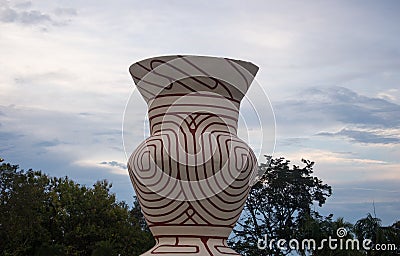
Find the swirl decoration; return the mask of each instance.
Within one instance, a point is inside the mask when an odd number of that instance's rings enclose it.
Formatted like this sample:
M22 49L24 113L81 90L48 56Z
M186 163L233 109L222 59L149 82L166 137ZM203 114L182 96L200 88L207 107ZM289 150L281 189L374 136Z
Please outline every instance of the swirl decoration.
M347 229L343 227L341 227L337 229L337 233L336 231L338 237L341 238L346 237L347 235Z

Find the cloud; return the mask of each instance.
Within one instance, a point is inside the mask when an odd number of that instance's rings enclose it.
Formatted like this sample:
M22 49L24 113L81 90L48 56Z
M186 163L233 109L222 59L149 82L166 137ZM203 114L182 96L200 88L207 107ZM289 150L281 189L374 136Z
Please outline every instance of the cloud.
M284 138L280 138L277 142L277 146L280 147L294 146L299 147L303 147L305 144L305 142L309 142L310 140L310 138L308 137L288 137Z
M104 161L99 164L106 165L114 167L117 167L123 169L127 169L127 165L126 163L122 163L115 161L110 161L108 162Z
M308 88L286 100L275 103L274 108L277 120L277 130L278 134L286 134L294 137L309 136L323 132L322 135L334 135L326 133L344 129L340 135L362 140L364 135L364 142L368 138L372 143L374 139L378 139L378 133L374 138L371 131L368 135L364 132L352 132L352 127L362 128L368 132L372 129L400 129L400 118L396 118L400 113L400 105L380 98L364 96L347 88L336 86L330 87L312 87ZM381 136L382 142L396 142L398 139L391 139L391 136Z
M83 159L94 159L93 162L98 164L99 160L114 156L114 160L120 158L120 162L124 162L124 156L121 138L120 118L111 113L110 114L95 112L90 115L81 115L78 113L71 113L30 107L12 106L0 106L0 110L5 114L0 117L0 121L3 125L0 128L0 145L1 153L9 155L18 156L25 159L42 159L45 163L52 154L54 159L63 158L64 160L68 159L73 162Z
M24 169L42 170L52 176L60 177L67 176L82 184L91 185L98 180L106 179L114 184L113 191L117 192L119 200L130 202L134 193L126 169L122 169L125 158L122 146L120 126L121 119L113 113L93 112L87 114L64 112L31 107L11 106L0 106L0 112L4 113L0 117L0 139L0 156L8 162L19 165ZM108 164L99 164L104 161ZM116 159L108 161L103 159Z
M290 160L295 164L302 165L299 160L304 158L315 162L315 175L321 178L325 181L334 184L340 184L352 182L372 182L377 183L385 181L393 181L400 182L400 163L398 157L400 150L395 147L390 148L380 147L374 147L368 146L368 151L365 146L347 146L346 144L333 141L324 145L326 149L322 147L317 148L313 145L316 148L305 147L288 150L284 152L275 152L274 157L284 156L285 158ZM329 144L337 145L338 148L346 150L352 150L352 152L341 152L337 151L333 152L334 147Z
M298 136L310 136L314 134L322 136L337 137L344 137L349 139L354 142L376 144L392 144L400 142L400 119L395 117L400 116L400 105L389 101L387 99L375 97L368 97L355 92L347 88L336 86L330 87L312 87L305 90L288 100L278 103L275 107L276 114L278 122L278 127L283 127L283 129L289 129ZM305 134L306 130L309 134Z
M295 152L286 154L287 158L296 161L300 160L301 158L305 158L316 162L320 164L341 165L346 164L359 165L363 166L368 165L374 165L389 164L388 162L380 160L368 158L363 158L357 157L351 152L334 152L325 150L308 148L302 148L300 152Z
M76 16L78 13L76 9L72 8L67 8L61 7L63 8L56 8L54 11L55 14L59 15Z
M58 146L59 145L64 143L62 142L57 139L53 139L53 140L46 141L46 140L39 142L33 144L33 147L43 147L45 148Z
M400 143L400 136L397 137L393 136L389 136L380 134L381 133L371 130L373 131L357 130L347 129L343 129L338 132L331 133L327 132L321 132L316 135L327 136L331 136L335 137L337 136L342 137L346 137L354 141L362 143L381 144L389 144ZM400 135L400 130L398 130L399 134Z
M59 16L73 16L77 14L76 9L70 8L56 8L54 12L58 17L40 10L35 9L31 9L33 3L29 1L18 3L12 6L9 1L3 0L0 3L0 22L9 23L14 23L34 25L38 24L49 23L55 25L63 25L66 20L64 19L60 19Z
M303 101L299 101L304 104L305 109L313 109L321 114L327 114L339 122L351 124L384 127L390 128L400 126L400 119L393 117L400 116L400 105L395 104L383 99L364 96L344 87L334 86L335 87L319 88L311 88L302 93L305 97Z
M62 6L56 1L0 0L1 52L0 97L3 105L0 109L0 154L28 168L42 169L58 176L66 175L88 184L103 177L111 179L119 190L118 198L133 192L126 170L121 168L125 162L120 133L122 112L133 83L127 71L129 64L146 57L169 54L191 54L224 56L251 61L261 67L256 78L268 92L277 116L278 147L281 153L292 160L303 157L316 161L317 175L342 186L345 181L393 179L397 183L399 179L398 144L388 142L398 137L400 96L396 86L399 82L400 52L398 3L367 2L361 6L350 2L322 2L309 4L285 1L276 2L256 1L249 5L239 1L167 3L162 2L121 0L118 5L110 1L100 1L93 4L86 1L67 1ZM142 125L147 108L141 98L134 98L133 108L127 111L124 129L125 146L129 155L149 130ZM258 122L244 102L241 111L247 120L249 143L263 141L255 129ZM63 29L43 30L37 28L65 25ZM265 102L265 98L254 94L253 102ZM347 190L340 202L346 201L345 194L351 194L351 190ZM313 136L324 131L325 136Z
M8 23L17 22L17 23L30 24L35 24L50 21L52 20L50 16L38 10L20 10L16 8L9 5L8 1L4 1L0 2L0 21ZM22 6L27 8L27 5Z
M383 91L378 93L377 96L379 98L384 99L388 101L395 102L400 102L400 90L398 89L388 89L390 90Z

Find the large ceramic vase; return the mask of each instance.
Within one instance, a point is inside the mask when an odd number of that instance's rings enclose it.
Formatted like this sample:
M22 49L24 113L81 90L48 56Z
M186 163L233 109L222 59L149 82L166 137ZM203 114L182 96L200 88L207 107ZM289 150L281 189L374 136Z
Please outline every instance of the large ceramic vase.
M196 56L177 56L156 57L140 61L130 66L130 72L138 89L148 106L150 137L140 144L132 154L128 162L129 174L148 225L156 240L156 245L143 255L240 255L226 245L227 239L241 213L257 168L257 163L253 152L244 141L237 137L237 132L240 103L258 70L257 66L248 62L224 58Z

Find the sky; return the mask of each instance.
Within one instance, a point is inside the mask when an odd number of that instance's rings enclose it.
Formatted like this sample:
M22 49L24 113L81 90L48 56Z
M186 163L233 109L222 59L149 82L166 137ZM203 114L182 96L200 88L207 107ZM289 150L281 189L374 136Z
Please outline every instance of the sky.
M333 194L318 211L353 222L374 211L386 226L399 219L400 207L400 31L399 1L199 1L110 1L44 0L38 1L0 0L0 156L8 162L18 164L25 169L33 168L55 176L68 176L81 184L92 185L96 180L106 179L112 182L117 198L131 203L134 193L126 167L126 156L149 134L146 130L146 105L137 92L128 70L129 65L145 58L163 55L184 54L226 57L250 61L260 67L256 80L268 97L249 92L248 100L258 106L258 112L270 112L269 99L276 119L263 120L269 124L270 136L277 140L260 155L273 153L274 157L284 157L299 165L302 158L315 161L314 175L333 187ZM241 108L242 116L247 117L246 129L250 145L256 147L258 123L248 112L248 105Z

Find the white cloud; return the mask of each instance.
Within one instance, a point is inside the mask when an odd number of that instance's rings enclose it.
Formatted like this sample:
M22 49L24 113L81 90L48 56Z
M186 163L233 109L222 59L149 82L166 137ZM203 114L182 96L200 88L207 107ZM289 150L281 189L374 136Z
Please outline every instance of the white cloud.
M72 15L76 15L76 10L72 8L57 8L55 11L56 16L51 13L44 10L35 9L31 1L16 1L11 2L6 0L2 0L0 3L0 22L9 23L15 23L25 25L44 25L48 24L55 25L64 25L71 20L67 19ZM62 15L64 19L60 18Z
M339 185L351 182L375 182L378 184L382 181L396 181L400 182L400 175L398 171L400 168L400 164L395 155L400 152L397 150L393 152L393 149L381 149L382 152L391 151L395 154L386 160L382 159L378 154L374 158L364 154L360 151L356 153L350 152L333 152L327 149L307 148L301 148L294 151L288 152L276 152L275 157L283 156L288 159L292 160L294 163L299 164L302 158L316 162L315 170L315 174L319 177L323 178L326 182ZM378 150L376 147L374 150Z
M377 95L378 98L384 99L389 101L394 102L398 104L400 103L400 90L398 89L391 89L381 92L380 91Z

